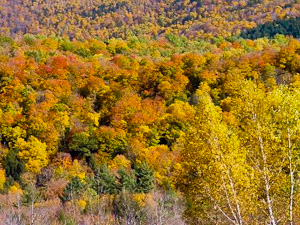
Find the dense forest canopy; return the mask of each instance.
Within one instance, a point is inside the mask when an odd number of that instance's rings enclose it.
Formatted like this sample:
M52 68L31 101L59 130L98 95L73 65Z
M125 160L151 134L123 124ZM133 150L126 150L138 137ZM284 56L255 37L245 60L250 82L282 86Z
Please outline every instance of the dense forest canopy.
M300 154L300 49L299 32L300 1L278 0L184 0L101 1L39 0L0 0L0 225L79 224L131 225L196 224L300 224Z
M293 18L282 20L277 20L263 24L251 29L246 30L241 33L241 37L251 39L255 39L265 37L273 38L275 35L280 34L292 36L296 38L300 38L300 19L298 16L297 18Z
M125 0L121 1L105 0L82 0L78 1L70 0L26 0L22 1L16 0L2 0L0 3L0 21L1 33L8 35L24 34L25 33L67 36L72 39L87 38L97 36L101 38L126 38L130 36L146 35L155 36L168 32L187 36L191 38L208 38L214 36L238 36L244 29L253 28L260 24L266 23L276 19L283 19L294 18L300 15L300 2L297 0L278 0L274 1L266 0L170 0L166 1L158 0Z
M129 40L111 39L105 43L99 40L71 41L65 38L25 35L20 40L2 36L0 40L1 109L0 114L2 190L6 194L23 193L22 201L40 203L39 211L49 202L75 203L74 207L87 218L95 218L96 198L88 198L94 194L103 200L107 209L115 209L120 221L129 220L127 213L133 213L135 220L150 221L158 219L152 217L156 204L173 204L175 208L163 208L169 213L163 218L166 224L182 209L173 202L183 193L188 205L185 211L185 220L192 224L211 219L209 215L213 213L215 223L227 220L221 212L227 209L224 186L234 182L238 189L226 194L238 199L244 221L269 220L268 214L258 213L268 207L265 197L264 175L271 180L269 197L275 200L274 210L277 217L284 217L289 199L289 165L286 160L291 150L292 164L297 166L298 105L300 42L280 35L271 40L266 39L250 40L238 39L230 41L215 38L211 41L193 41L174 35L156 40L140 40L136 38ZM259 148L260 135L265 144L267 159L262 161ZM267 175L256 168L262 164L268 169ZM123 202L133 204L128 208L122 208ZM115 196L114 204L109 201L108 196ZM105 218L109 224L112 215L108 214ZM157 190L170 190L163 195ZM215 157L221 157L222 161L214 162ZM142 210L137 218L137 206ZM203 175L194 175L198 169ZM298 209L295 205L295 222ZM177 192L175 198L170 192ZM57 215L49 213L52 219Z

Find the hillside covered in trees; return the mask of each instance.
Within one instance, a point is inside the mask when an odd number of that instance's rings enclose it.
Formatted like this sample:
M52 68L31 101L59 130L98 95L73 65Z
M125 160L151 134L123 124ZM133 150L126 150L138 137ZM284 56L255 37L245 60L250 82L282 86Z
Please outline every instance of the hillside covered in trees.
M145 0L141 1L41 0L0 0L0 225L67 225L119 225L248 224L300 224L300 46L298 31L300 1L278 0L274 1L260 0L239 1L231 0L209 0L173 1Z
M92 224L101 221L105 224L127 223L160 224L181 223L181 211L188 224L245 222L245 223L269 221L271 211L275 221L292 219L286 212L294 213L293 221L299 221L298 204L299 193L297 176L299 165L298 151L299 119L300 42L278 35L274 40L260 39L254 41L241 39L231 42L217 39L215 43L191 41L174 36L176 46L166 39L142 41L137 39L126 41L112 39L107 43L94 39L83 41L71 41L61 38L26 35L20 40L1 36L0 89L1 176L0 181L3 198L1 202L1 221L34 221L37 225L50 221ZM291 200L293 208L288 208Z
M12 35L28 33L34 34L55 35L65 36L72 39L89 38L97 36L102 39L109 38L127 38L131 36L147 35L155 37L155 36L169 32L194 38L209 38L213 36L238 36L245 29L253 28L258 25L278 19L283 19L294 18L300 15L300 2L297 0L278 0L274 1L264 0L152 0L124 0L120 1L108 0L82 0L78 1L72 0L0 0L0 31L6 35Z

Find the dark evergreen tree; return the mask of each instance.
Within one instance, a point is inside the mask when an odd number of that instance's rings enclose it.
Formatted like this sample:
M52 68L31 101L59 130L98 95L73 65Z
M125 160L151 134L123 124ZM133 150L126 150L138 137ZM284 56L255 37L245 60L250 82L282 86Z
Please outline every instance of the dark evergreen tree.
M147 163L143 162L142 164L135 164L135 172L137 180L137 192L143 193L147 193L151 191L153 189L154 175L154 171L149 167Z
M3 161L3 165L6 172L6 176L8 177L12 177L15 181L19 181L20 180L20 176L24 171L25 173L25 165L23 161L18 158L18 156L17 156L19 151L16 149L10 149L10 150L6 156Z
M136 178L135 178L134 174L131 173L126 171L124 168L122 168L118 171L119 177L119 181L118 188L121 192L124 189L131 193L134 192L135 189L137 184L136 182Z
M102 165L95 174L93 188L98 194L116 194L117 192L116 178L109 170L107 166L108 165Z

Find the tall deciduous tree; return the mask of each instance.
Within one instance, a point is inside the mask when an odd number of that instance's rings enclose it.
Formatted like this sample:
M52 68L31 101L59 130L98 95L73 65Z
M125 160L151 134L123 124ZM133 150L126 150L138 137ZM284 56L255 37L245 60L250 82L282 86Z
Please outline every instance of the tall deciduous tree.
M299 173L300 160L298 150L299 146L300 124L300 115L299 111L300 107L300 92L296 89L292 90L285 86L282 86L272 92L271 98L273 101L272 113L277 124L277 133L281 141L281 148L283 149L283 153L282 157L286 159L286 163L287 171L285 171L286 177L286 188L288 193L287 196L287 204L288 220L291 225L294 224L294 214L296 215L299 213L299 209L297 200L299 195L298 185L298 179L296 174Z
M241 146L237 136L234 131L229 129L223 121L220 108L214 105L208 93L209 87L203 84L197 93L199 100L192 128L186 134L182 139L181 146L181 171L178 178L178 183L179 187L183 192L187 200L188 207L186 213L187 216L193 219L194 224L200 223L200 220L210 222L216 223L227 220L229 223L238 224L242 224L250 218L254 209L255 202L249 200L256 195L255 187L252 186L255 180L253 169L247 165L246 161L247 153Z

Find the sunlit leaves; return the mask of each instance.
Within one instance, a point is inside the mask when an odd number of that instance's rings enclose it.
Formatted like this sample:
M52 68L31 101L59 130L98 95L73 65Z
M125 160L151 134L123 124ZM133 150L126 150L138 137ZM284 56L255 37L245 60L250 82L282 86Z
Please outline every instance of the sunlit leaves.
M48 157L46 149L47 148L46 144L41 142L36 138L32 135L27 142L23 139L19 138L14 147L19 149L18 157L21 159L25 161L25 166L27 171L33 172L35 173L39 173L42 168L48 165Z

